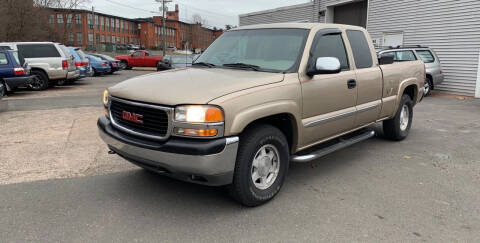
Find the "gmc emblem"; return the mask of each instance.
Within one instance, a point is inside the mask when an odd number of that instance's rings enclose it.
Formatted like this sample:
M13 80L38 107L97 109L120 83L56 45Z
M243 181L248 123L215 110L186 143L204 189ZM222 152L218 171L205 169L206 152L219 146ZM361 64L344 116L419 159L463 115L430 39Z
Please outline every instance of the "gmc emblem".
M130 113L132 112L123 111L122 114L122 119L133 122L139 124L143 124L143 120L141 120L143 117L144 116L140 114Z

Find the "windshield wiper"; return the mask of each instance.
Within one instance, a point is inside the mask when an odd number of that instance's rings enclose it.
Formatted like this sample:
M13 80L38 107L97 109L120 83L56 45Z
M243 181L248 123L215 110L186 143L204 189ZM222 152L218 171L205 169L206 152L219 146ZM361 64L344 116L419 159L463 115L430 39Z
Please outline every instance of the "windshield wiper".
M261 69L260 66L255 65L251 64L241 63L231 63L227 64L223 64L223 66L228 67L235 67L242 68L247 69L245 68L251 69L255 71L259 71Z
M205 66L211 68L215 67L216 65L211 63L203 62L195 62L197 63L193 63L192 66L197 66L195 65L201 66Z

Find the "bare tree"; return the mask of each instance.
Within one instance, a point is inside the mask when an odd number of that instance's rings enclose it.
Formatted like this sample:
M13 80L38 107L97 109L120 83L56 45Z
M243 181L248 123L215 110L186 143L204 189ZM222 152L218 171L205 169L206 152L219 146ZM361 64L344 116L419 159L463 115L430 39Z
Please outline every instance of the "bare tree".
M38 41L47 39L48 30L46 22L45 14L42 10L35 7L33 0L4 0L0 7L0 41Z
M193 22L196 24L202 24L203 19L202 18L199 14L194 14L193 17Z
M63 15L63 25L59 32L55 32L54 30L50 30L50 35L55 35L57 40L66 44L69 40L69 36L73 34L73 27L74 17L73 10L78 9L84 7L89 3L91 3L91 0L34 0L35 6L42 8L56 8L61 10Z

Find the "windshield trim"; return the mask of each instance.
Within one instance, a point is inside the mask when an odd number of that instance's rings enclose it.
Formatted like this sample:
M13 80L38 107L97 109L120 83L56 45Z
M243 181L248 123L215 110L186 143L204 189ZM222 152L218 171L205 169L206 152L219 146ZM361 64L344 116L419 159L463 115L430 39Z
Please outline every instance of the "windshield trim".
M279 73L298 73L299 71L301 61L305 51L306 44L312 30L311 29L303 28L301 28L277 27L279 28L262 28L242 29L238 29L227 31L230 32L242 31L261 30L293 30L291 29L303 30L305 33L302 43L300 47L298 55L296 60L292 66L288 69L286 70L282 70L264 69L262 68L256 71L254 70L248 69L244 69L246 68L241 69L237 67L234 67L216 66L212 68L234 69L240 70L260 72ZM193 62L194 65L197 62ZM196 61L200 58L196 58L198 59L194 61Z

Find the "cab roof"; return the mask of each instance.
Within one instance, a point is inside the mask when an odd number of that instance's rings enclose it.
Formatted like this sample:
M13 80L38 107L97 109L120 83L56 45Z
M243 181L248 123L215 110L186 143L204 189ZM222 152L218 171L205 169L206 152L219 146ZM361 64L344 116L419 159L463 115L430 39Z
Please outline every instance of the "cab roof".
M258 29L279 29L283 28L298 29L314 29L329 28L350 29L360 30L364 30L364 28L357 26L348 25L336 24L311 23L275 23L273 24L267 24L251 25L243 26L230 30L233 31L237 30Z

